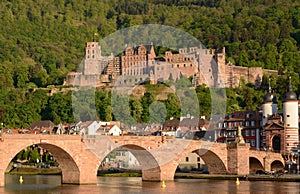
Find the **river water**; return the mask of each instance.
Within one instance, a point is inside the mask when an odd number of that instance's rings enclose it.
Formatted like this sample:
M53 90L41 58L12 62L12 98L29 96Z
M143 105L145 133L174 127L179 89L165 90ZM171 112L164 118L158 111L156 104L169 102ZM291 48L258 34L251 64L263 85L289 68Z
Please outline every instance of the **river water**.
M23 176L24 184L19 184L19 175L6 175L6 186L0 188L0 193L37 194L43 193L54 194L87 194L94 193L115 194L126 193L130 194L135 193L146 193L150 194L155 193L173 193L171 194L180 193L184 194L189 193L300 193L300 183L294 182L283 182L261 181L241 181L237 186L234 180L219 180L197 179L175 179L175 181L170 182L166 182L166 188L161 188L162 182L143 182L140 177L98 177L98 185L77 185L61 184L61 177L54 175L49 176L39 175Z

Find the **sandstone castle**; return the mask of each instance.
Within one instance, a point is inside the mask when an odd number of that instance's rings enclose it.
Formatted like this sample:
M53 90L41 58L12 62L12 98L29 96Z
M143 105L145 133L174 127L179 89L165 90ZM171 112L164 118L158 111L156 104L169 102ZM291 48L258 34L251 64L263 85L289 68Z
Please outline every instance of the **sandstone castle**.
M232 65L230 62L226 64L225 57L225 48L219 50L199 48L195 47L179 49L178 53L173 53L167 50L163 56L157 56L152 45L141 45L133 47L126 47L121 56L113 56L112 54L108 56L102 56L101 47L98 42L88 42L86 46L84 59L80 67L80 72L72 72L68 74L65 84L76 86L90 86L101 87L106 85L111 86L115 84L139 84L148 80L152 83L164 82L171 79L175 81L182 76L191 77L194 86L204 84L210 87L238 87L242 78L246 81L259 86L261 82L264 73L271 74L277 74L277 71L264 69L260 67L244 67Z

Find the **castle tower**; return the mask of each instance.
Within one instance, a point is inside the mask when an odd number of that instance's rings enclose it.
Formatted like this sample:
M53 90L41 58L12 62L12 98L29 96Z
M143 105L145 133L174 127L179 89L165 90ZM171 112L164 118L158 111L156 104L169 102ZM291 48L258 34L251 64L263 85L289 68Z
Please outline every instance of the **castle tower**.
M267 123L268 119L268 117L272 115L276 112L277 112L277 101L276 96L272 94L270 82L270 79L269 82L269 89L268 93L264 96L264 100L262 106L263 115L262 123L263 121L263 126Z
M100 69L99 64L99 60L101 57L101 48L98 42L87 42L85 53L84 65L83 74L86 75L100 75L101 70Z
M285 129L285 144L284 149L286 153L291 152L292 148L297 146L298 144L299 139L298 134L299 125L298 121L299 117L298 110L298 100L296 95L294 91L293 93L291 82L291 78L290 77L289 84L289 89L287 93L285 94L283 104L283 113Z

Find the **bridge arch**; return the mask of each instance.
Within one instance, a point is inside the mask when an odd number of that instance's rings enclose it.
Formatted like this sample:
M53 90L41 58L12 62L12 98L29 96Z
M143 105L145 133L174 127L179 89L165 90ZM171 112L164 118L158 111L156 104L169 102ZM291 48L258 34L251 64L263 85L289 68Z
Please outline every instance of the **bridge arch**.
M72 157L67 151L60 147L56 145L47 143L48 144L40 143L36 143L38 144L33 144L22 146L15 148L7 159L5 164L3 165L6 166L6 171L9 170L9 164L13 159L20 151L25 149L30 146L35 145L40 147L50 152L55 158L58 163L60 168L62 172L62 183L79 183L80 179L79 177L80 173L79 169L76 163Z
M256 170L264 170L263 164L260 162L260 160L254 157L249 157L249 174L254 174L258 171Z
M160 167L157 162L157 161L153 155L149 152L149 150L144 148L139 145L133 144L122 144L124 145L120 145L117 147L113 147L115 148L111 151L118 149L119 148L123 148L132 153L138 161L141 166L142 170L142 179L145 180L150 180L154 178L154 179L159 180L161 179L160 175L161 171ZM110 152L105 155L106 156L99 157L100 162L100 164Z
M32 145L36 145L44 149L49 151L56 159L59 164L59 167L62 171L62 183L81 184L94 184L98 181L96 175L97 171L94 167L98 161L94 154L88 149L86 147L81 140L81 136L59 135L51 135L29 134L15 134L13 135L5 135L0 144L0 186L4 186L4 174L9 164L18 153L28 147ZM90 176L91 172L95 174L95 176Z
M274 160L271 164L271 170L276 170L274 171L281 170L284 168L284 164L280 161L278 160Z
M164 159L165 161L160 160L164 157L156 157L160 159L159 162L164 180L173 180L174 178L175 172L182 159L186 157L191 153L195 153L201 157L207 166L208 170L210 174L227 174L227 154L226 145L209 142L201 141L196 141L186 140L186 142L183 140L173 140L178 142L174 145L181 145L186 147L180 150L180 148L173 150L173 153L168 153ZM154 156L160 156L162 153L158 151ZM167 160L168 156L174 160Z
M205 163L207 167L210 174L226 174L227 172L226 166L225 165L221 158L215 153L213 151L204 149L197 149L199 150L194 150L193 153L195 153L201 157Z

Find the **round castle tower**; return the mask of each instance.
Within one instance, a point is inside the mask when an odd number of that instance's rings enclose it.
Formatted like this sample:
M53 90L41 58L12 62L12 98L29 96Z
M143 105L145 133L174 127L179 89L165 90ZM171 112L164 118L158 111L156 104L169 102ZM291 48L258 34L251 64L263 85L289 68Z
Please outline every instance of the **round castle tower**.
M284 97L283 106L283 114L285 126L285 152L291 152L292 148L297 146L299 141L298 131L299 127L298 101L297 96L295 92L293 92L291 83L291 79L290 77L289 84L289 89L286 93Z
M268 119L268 117L276 113L278 108L277 104L277 100L276 96L272 93L270 82L270 78L269 81L269 89L268 93L264 96L264 100L262 106L262 113L263 118L262 120L263 126L267 123Z

